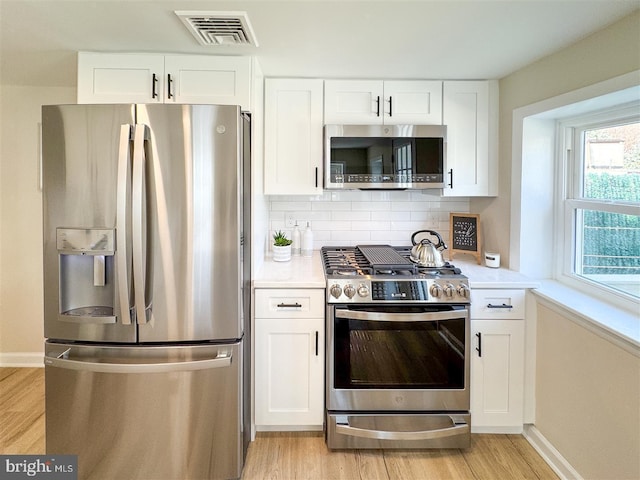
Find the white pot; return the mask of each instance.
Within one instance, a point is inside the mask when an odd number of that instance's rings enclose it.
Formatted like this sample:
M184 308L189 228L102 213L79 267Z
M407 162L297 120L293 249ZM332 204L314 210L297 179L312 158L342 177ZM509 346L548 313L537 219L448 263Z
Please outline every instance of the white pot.
M291 245L283 246L279 246L273 245L273 261L285 262L291 260Z

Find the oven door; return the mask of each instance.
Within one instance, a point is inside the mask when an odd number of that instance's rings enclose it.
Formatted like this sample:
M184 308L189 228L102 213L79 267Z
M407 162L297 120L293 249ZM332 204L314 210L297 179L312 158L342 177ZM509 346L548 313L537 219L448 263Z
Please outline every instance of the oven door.
M468 412L470 407L469 386L469 366L470 324L468 307L464 305L349 305L330 307L328 327L329 353L327 361L327 409L332 411Z

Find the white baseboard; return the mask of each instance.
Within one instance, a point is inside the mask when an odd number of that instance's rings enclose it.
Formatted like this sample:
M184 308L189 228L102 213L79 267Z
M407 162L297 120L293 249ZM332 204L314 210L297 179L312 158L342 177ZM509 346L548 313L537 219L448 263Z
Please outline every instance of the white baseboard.
M542 434L534 425L528 424L524 428L523 435L527 440L542 457L546 462L562 480L585 480Z
M4 353L0 352L0 367L44 367L44 354L41 352L14 352Z

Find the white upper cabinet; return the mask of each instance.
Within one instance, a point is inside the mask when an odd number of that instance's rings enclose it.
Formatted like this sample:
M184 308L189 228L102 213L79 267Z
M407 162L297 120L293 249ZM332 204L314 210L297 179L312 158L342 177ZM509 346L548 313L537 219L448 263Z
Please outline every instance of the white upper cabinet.
M140 54L111 54L80 52L78 56L78 103L143 103L214 104L239 105L246 110L251 109L251 83L252 57L226 56Z
M419 80L393 81L365 80L326 80L324 87L324 110L325 124L384 124L388 125L405 124L442 124L442 81L423 81Z
M264 193L268 195L278 194L283 195L300 194L313 195L322 194L322 171L323 149L322 141L323 123L322 107L323 91L323 81L314 79L265 79L265 157L264 172L265 178Z
M443 123L447 128L447 158L445 175L447 186L443 190L443 196L496 196L498 187L497 154L497 129L498 89L496 81L445 81L443 88Z
M78 57L78 103L84 104L93 103L162 103L164 94L164 56L155 54L110 54L79 52Z

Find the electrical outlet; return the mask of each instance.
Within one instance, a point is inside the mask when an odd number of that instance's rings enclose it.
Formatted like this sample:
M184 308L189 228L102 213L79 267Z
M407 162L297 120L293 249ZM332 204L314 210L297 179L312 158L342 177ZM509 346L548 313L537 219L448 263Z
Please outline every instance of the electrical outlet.
M285 223L286 227L291 228L293 228L295 225L296 219L294 214L292 213L287 213L285 216Z

